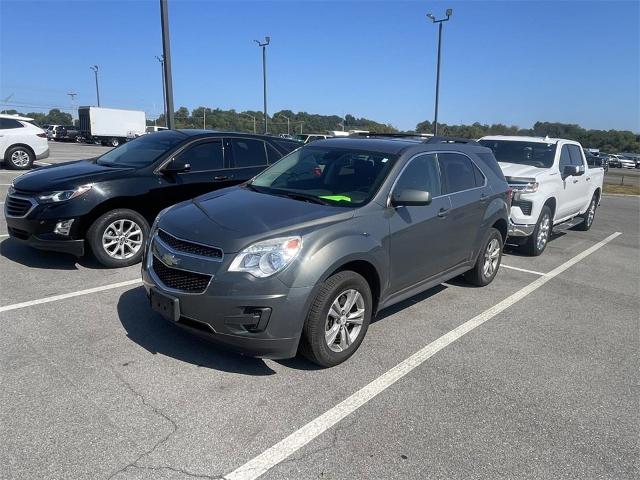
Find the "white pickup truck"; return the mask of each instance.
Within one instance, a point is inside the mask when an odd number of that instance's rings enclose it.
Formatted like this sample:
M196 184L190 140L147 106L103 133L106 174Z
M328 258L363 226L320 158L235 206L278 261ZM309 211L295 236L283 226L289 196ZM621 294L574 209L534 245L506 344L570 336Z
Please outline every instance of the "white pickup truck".
M581 230L589 230L593 222L602 191L604 176L603 167L589 167L584 156L582 147L577 141L544 137L502 136L487 136L479 140L480 144L492 150L513 192L509 231L510 241L520 244L529 255L538 256L544 251L554 226L567 223Z

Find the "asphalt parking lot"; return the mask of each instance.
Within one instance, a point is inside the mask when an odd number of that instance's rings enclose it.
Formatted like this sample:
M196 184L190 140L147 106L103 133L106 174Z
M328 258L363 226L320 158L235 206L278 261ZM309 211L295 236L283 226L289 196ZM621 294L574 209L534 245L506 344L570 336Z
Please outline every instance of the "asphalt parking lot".
M177 479L198 478L263 479L514 478L639 478L640 416L638 407L640 324L640 200L636 197L604 196L591 231L558 231L542 256L533 258L508 250L496 280L486 288L473 288L456 279L380 313L358 351L348 362L324 371L300 358L282 361L252 359L226 353L174 327L151 312L139 280L139 265L117 270L102 269L94 260L32 250L6 237L6 223L0 219L0 365L0 439L0 477L15 479ZM107 147L54 143L48 163L93 156ZM16 173L0 169L0 202Z

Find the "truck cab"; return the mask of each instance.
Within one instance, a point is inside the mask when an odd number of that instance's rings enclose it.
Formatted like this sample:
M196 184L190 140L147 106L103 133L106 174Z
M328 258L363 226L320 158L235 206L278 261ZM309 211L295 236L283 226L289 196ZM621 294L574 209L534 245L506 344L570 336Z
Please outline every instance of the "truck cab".
M541 254L545 249L554 227L570 222L579 229L587 230L591 227L600 198L604 177L604 169L599 166L588 166L581 144L573 140L543 137L499 136L489 136L479 139L480 144L492 149L507 180L514 192L510 214L510 223L509 234L513 242L521 245L528 254L535 256Z

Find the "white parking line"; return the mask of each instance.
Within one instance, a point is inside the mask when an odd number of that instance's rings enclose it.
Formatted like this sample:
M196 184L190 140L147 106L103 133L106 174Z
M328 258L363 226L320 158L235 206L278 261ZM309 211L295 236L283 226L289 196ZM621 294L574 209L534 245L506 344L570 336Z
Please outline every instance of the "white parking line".
M89 294L136 284L141 283L141 279L135 279L106 285L89 289L82 290L64 294L46 297L39 299L0 307L0 313L37 305L66 299Z
M544 273L525 269L517 267L509 266L510 265L501 264L500 267L518 271L537 275L542 276L547 275Z
M502 301L429 344L340 403L248 462L223 477L226 480L253 480L259 477L362 406L419 366L432 356L461 337L478 327L535 291L560 274L620 235L620 232L616 232L531 283Z

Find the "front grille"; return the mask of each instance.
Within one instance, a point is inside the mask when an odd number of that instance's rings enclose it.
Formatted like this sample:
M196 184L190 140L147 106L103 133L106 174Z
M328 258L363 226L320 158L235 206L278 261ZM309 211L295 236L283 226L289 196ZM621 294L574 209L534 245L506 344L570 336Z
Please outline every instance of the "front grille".
M522 211L524 215L531 215L532 207L532 202L528 201L518 200L512 202L512 206L514 206L519 207Z
M21 217L26 215L32 207L32 202L26 199L18 197L12 196L7 196L6 201L5 208L7 215L15 217Z
M158 230L157 235L161 240L175 250L185 253L218 259L222 259L223 253L221 249L219 248L203 245L179 239L162 230Z
M153 257L152 268L156 275L165 286L172 289L193 293L201 293L205 290L209 283L211 276L172 268L167 266L154 256Z

